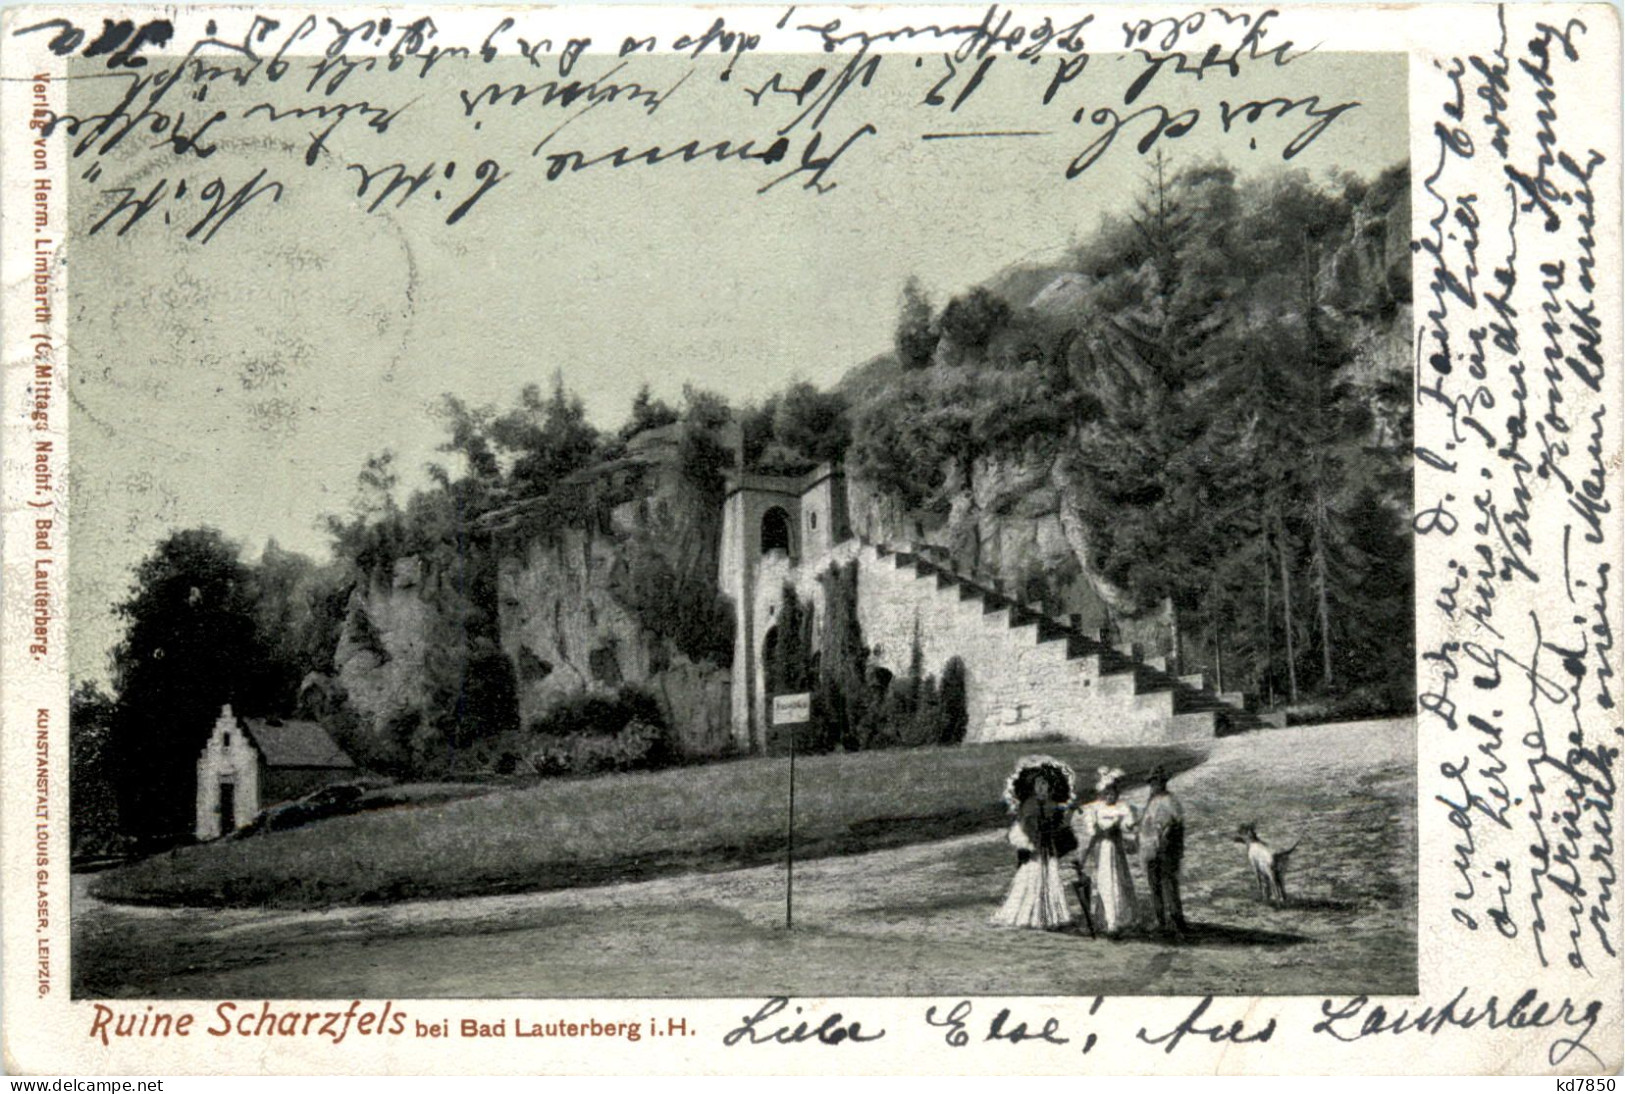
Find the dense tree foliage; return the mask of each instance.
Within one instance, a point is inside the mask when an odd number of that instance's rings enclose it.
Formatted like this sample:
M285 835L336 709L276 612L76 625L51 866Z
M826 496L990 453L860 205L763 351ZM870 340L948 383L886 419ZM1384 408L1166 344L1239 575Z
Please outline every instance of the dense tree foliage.
M895 333L894 345L897 357L906 368L915 369L925 368L931 364L940 336L933 319L930 301L916 279L911 278L905 285L900 313Z
M674 424L679 421L679 413L669 404L653 396L650 386L645 382L640 388L634 399L627 422L621 428L618 435L623 441L648 430Z
M966 294L952 298L942 312L937 322L937 327L942 335L952 340L954 346L969 350L985 350L991 339L1010 321L1011 309L1007 302L984 287L978 286Z
M335 561L322 565L269 542L258 560L244 561L237 546L208 528L178 531L161 542L139 568L128 600L118 608L127 628L113 659L115 697L103 709L87 691L74 716L82 780L111 771L119 800L95 806L99 816L119 814L129 835L172 839L191 828L196 758L221 706L229 701L240 715L319 716L365 765L400 774L427 775L464 769L492 743L520 733L514 665L500 645L497 579L503 541L571 526L601 528L606 511L644 489L635 472L615 472L625 441L647 430L682 420L681 459L701 493L720 501L721 473L733 457L716 435L729 416L725 401L690 388L681 415L642 389L620 434L606 437L587 423L582 402L556 376L550 392L528 385L509 410L470 406L448 394L441 405L449 466L430 466L427 485L404 496L392 454L377 454L362 466L350 512L328 519ZM361 725L332 674L340 636L384 659L390 651L367 610L369 590L392 587L401 561L409 560L431 601L417 703L377 727ZM693 659L725 664L732 654L732 612L710 576L700 583L653 549L622 585L636 616ZM669 742L659 721L640 716L631 749L647 762L668 760ZM829 422L828 401L811 391L792 401L787 420L806 434L802 421ZM90 782L80 801L95 803Z
M764 671L769 702L774 695L811 691L811 723L797 735L797 747L803 751L858 750L962 742L967 728L965 664L955 657L944 666L941 680L925 671L922 636L915 633L907 668L896 675L872 663L858 617L858 569L852 561L820 574L825 609L822 619L786 584L774 613L774 625L764 642ZM784 746L783 732L769 727L769 742L775 748Z
M733 616L698 548L652 527L639 536L613 530L612 512L652 490L641 451L672 441L692 498L719 510L728 469L794 475L836 460L906 509L947 512L998 459L1046 460L1073 555L1049 573L1004 574L1027 601L1049 601L1056 585L1081 574L1119 616L1149 613L1170 598L1177 607L1187 663L1267 698L1392 710L1411 701L1410 600L1413 581L1409 530L1411 391L1404 374L1373 369L1361 340L1410 299L1406 262L1373 255L1375 240L1406 219L1407 172L1314 181L1299 172L1241 185L1228 167L1200 165L1175 172L1158 162L1131 214L1106 221L1052 271L1038 296L1007 279L961 290L937 311L916 281L904 286L893 352L833 392L799 381L753 405L733 407L717 393L686 387L679 409L640 388L620 429L601 433L562 379L525 387L507 409L442 400L445 459L410 493L387 451L363 465L351 511L329 521L334 561L323 565L271 545L252 563L212 528L170 534L141 565L121 612L127 631L114 656L113 697L75 693L75 771L111 773L125 830L158 837L190 828L194 758L223 702L246 714L321 713L367 761L405 773L445 772L498 746L523 759L521 738L514 664L500 644L497 560L524 544L573 528L616 537L620 560L609 590L644 628L693 661L723 666L732 659ZM812 691L815 749L963 740L966 679L962 661L890 674L870 664L856 612L856 571L849 567L826 574L824 618L786 593L768 666L771 689ZM401 560L412 560L434 600L418 705L362 734L331 676L340 636L383 657L386 645L366 610L369 591L393 585ZM556 733L537 769L597 770L672 758L659 713L627 707L608 743L585 732ZM74 800L109 816L115 807L76 781Z
M120 848L116 756L112 745L115 705L113 698L95 684L80 682L71 689L69 702L70 744L70 830L73 856L114 853Z
M138 567L128 598L116 608L126 631L112 658L114 697L105 699L86 684L76 690L71 710L75 747L83 753L74 766L87 809L96 801L96 781L104 774L115 791L125 833L139 837L169 837L192 828L196 759L222 706L229 702L240 716L287 715L294 711L308 674L330 670L350 588L344 567L320 565L269 542L256 563L244 562L237 546L210 527L169 534Z
M1411 565L1407 534L1409 399L1403 376L1374 373L1358 360L1361 325L1388 320L1409 295L1404 262L1372 263L1368 251L1406 194L1406 171L1396 168L1370 182L1347 175L1319 182L1297 172L1241 187L1229 167L1203 165L1172 173L1159 161L1131 215L1105 222L1053 276L1064 291L1016 308L986 285L959 295L935 318L925 314L917 285L906 292L896 340L900 369L859 408L851 457L861 475L911 508L944 511L958 492L973 488L978 460L1043 455L1055 465L1066 511L1085 546L1077 560L1113 609L1132 616L1172 598L1187 636L1186 662L1225 672L1227 687L1248 687L1283 698L1361 696L1372 709L1403 706L1412 692L1409 634ZM951 340L958 353L922 352L926 334Z
M801 475L821 463L843 461L854 436L848 399L838 391L823 392L807 381L798 381L754 406L745 406L737 414L742 434L744 467L762 474Z
M285 710L290 697L297 697L309 674L332 671L334 653L345 621L352 584L344 566L321 565L299 553L287 551L272 540L267 543L257 563L252 566L257 601L255 621L273 678L274 707Z
M255 574L239 558L237 548L212 527L175 532L138 566L130 596L115 609L126 624L125 637L112 655L117 702L112 713L111 743L118 782L119 810L127 832L140 836L164 836L188 832L195 819L195 761L223 704L230 702L240 714L263 714L275 709L279 701L277 673L256 625Z
M733 605L720 593L714 575L687 572L676 566L661 545L648 537L640 537L625 545L622 564L611 578L611 593L646 629L670 641L675 648L692 661L722 666L732 664L735 624Z

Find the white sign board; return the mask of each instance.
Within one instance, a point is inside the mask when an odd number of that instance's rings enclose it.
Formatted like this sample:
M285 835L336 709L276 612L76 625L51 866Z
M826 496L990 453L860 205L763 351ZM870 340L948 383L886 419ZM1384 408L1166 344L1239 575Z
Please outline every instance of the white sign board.
M800 724L810 722L810 693L798 693L773 696L772 724L777 725Z

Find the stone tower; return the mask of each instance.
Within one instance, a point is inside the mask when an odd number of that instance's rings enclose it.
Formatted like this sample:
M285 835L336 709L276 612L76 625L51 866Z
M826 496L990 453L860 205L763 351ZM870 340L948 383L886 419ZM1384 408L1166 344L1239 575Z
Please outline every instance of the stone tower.
M802 476L774 476L738 472L731 477L724 504L718 583L735 604L736 626L732 679L732 719L735 744L746 751L764 750L767 704L763 650L771 633L784 584L793 585L801 599L812 604L815 615L822 612L822 588L816 579L850 537L844 473L837 465L823 464Z

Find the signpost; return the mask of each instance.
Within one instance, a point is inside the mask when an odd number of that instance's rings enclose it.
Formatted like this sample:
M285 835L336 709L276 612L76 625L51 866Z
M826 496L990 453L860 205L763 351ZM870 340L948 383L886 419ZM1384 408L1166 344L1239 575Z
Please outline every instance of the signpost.
M789 732L789 791L787 817L786 910L785 920L787 929L793 929L793 869L796 737L798 728L810 722L810 692L773 696L772 725L776 727L787 727Z

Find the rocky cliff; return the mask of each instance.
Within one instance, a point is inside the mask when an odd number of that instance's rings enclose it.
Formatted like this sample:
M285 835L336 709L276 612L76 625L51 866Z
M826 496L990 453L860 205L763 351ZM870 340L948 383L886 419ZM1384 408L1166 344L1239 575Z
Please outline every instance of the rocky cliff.
M387 573L375 574L353 592L333 660L336 679L352 710L363 717L377 732L421 709L424 701L425 667L435 616L448 610L457 595L441 581L441 575L428 572L418 558L398 559Z
M519 554L502 558L499 580L502 647L515 665L521 723L528 725L560 699L585 691L609 692L627 684L643 687L659 698L671 726L680 732L684 751L691 755L716 755L730 741L728 669L694 662L673 647L672 640L644 626L617 597L627 567L629 538L647 531L634 525L609 535L592 529L567 528L550 540L531 540ZM702 521L707 515L688 509L671 511L672 519Z
M651 430L634 439L624 462L638 465L641 492L613 509L605 521L549 530L545 534L492 536L490 550L496 551L496 627L501 651L512 665L519 725L528 726L563 698L587 692L612 693L629 684L655 695L687 756L710 756L726 750L729 740L729 669L687 656L670 636L638 615L636 599L627 594L635 566L658 564L662 575L714 589L721 497L683 470L677 428ZM334 660L338 693L366 732L382 737L425 707L426 663L444 632L469 610L456 576L417 557L398 559L389 574L375 577L355 589Z
M728 656L694 652L713 646L692 631L714 617L684 611L682 597L661 596L672 588L715 590L722 497L719 485L688 467L682 426L672 424L639 432L613 465L636 467L640 489L600 518L530 534L495 538L496 643L511 666L520 725L526 727L565 697L635 685L655 695L690 755L718 754L730 741ZM1168 602L1146 602L1108 580L1095 566L1094 529L1080 514L1067 457L1075 438L1052 427L949 463L945 479L918 508L847 467L851 529L868 540L931 555L1055 616L1070 615L1084 631L1153 659L1176 649L1175 619ZM990 285L999 302L981 328L973 316L945 326L926 373L933 383L1021 385L1028 370L1059 367L1087 377L1086 357L1112 351L1059 333L1089 331L1124 308L1123 278L1111 286L1081 266L1015 269ZM1361 386L1409 374L1411 345L1408 180L1390 171L1367 188L1342 195L1351 210L1320 250L1316 285L1320 307L1354 351L1349 378ZM335 658L336 677L351 709L380 732L422 706L425 669L442 629L466 613L458 580L414 558L357 588ZM855 424L900 376L899 362L885 357L851 373L840 385ZM1239 307L1234 320L1242 329L1268 321ZM1279 267L1265 270L1297 299L1289 274Z
M1089 633L1105 631L1114 643L1152 657L1171 653L1176 641L1172 608L1167 602L1144 603L1092 567L1091 529L1073 505L1063 436L1030 439L1019 451L982 456L949 466L946 484L926 510L912 510L849 467L852 526L872 542L921 546L953 561L955 568L997 580L1005 590L1061 614L1075 615ZM1410 217L1408 174L1390 171L1349 198L1349 223L1325 243L1317 280L1326 317L1346 331L1354 357L1347 378L1360 385L1375 385L1384 377L1408 377L1411 368ZM1087 323L1102 314L1102 293L1092 277L1072 269L1033 266L1011 270L991 284L996 295L1012 304L1009 322L979 349L965 347L943 332L931 364L948 376L971 368L993 383L1041 357L1044 332ZM842 390L859 406L897 376L898 363L883 357L843 379Z

